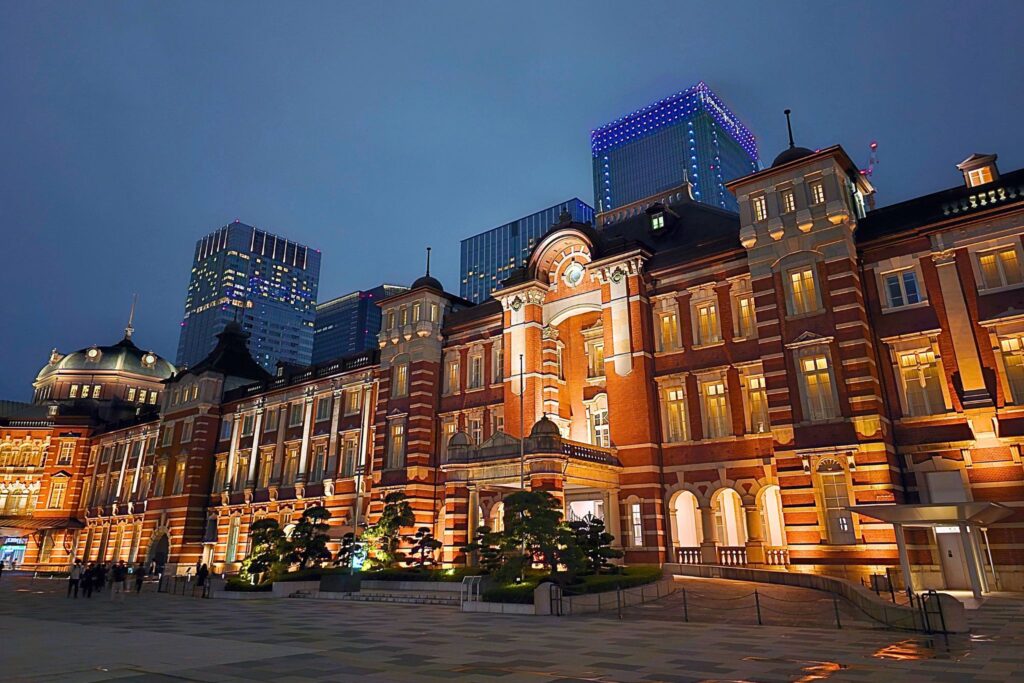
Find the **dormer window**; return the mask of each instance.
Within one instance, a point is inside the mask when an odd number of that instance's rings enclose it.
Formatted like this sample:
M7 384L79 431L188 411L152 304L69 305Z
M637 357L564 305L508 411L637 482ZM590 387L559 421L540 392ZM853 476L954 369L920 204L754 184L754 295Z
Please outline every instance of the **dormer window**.
M956 166L963 174L967 187L972 188L990 183L998 179L999 175L996 164L997 154L974 154Z
M767 209L765 196L761 195L752 198L751 203L754 220L758 222L763 221L767 219Z
M968 186L973 187L989 183L994 180L991 167L987 166L982 167L970 170L967 175Z
M651 227L652 231L657 231L663 229L665 225L665 217L664 213L660 212L651 215Z

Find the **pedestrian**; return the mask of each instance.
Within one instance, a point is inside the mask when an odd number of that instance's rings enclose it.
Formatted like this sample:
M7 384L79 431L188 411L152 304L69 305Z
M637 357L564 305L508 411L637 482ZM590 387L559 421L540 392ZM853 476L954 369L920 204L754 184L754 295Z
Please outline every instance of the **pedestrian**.
M95 563L89 562L82 575L81 580L82 588L84 597L91 598L93 592L95 576Z
M0 557L0 578L2 578L2 576L4 568L4 561L2 557Z
M195 564L195 574L198 578L199 572L202 566L202 562L200 558Z
M122 560L113 564L110 571L111 583L111 599L114 600L118 595L123 602L125 592L127 588L126 583L128 570L125 562Z
M134 581L136 593L140 593L142 588L146 572L145 566L143 562L139 561L135 568Z
M204 586L209 574L208 568L206 564L202 564L196 572L197 584L200 588Z
M94 591L101 594L107 582L107 577L108 569L105 563L101 562L98 565L94 574Z
M77 600L79 590L79 586L83 570L81 560L76 558L70 570L69 575L67 597L71 597L73 590L74 596Z

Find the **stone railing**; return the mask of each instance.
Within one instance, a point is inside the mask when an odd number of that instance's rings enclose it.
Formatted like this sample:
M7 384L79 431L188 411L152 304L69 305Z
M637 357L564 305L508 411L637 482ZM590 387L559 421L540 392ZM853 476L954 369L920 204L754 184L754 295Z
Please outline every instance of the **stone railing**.
M764 548L765 565L774 566L785 566L789 564L789 557L788 548L784 547L774 547L768 546Z
M681 564L701 564L702 560L700 547L677 547L676 550L677 561Z
M747 549L743 546L735 547L719 546L717 549L719 564L727 566L745 566L747 563Z

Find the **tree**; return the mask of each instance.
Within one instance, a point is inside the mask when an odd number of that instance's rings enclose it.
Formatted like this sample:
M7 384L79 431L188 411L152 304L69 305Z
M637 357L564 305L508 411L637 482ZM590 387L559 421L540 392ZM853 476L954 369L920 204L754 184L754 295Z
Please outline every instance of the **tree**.
M387 495L384 499L384 508L378 521L367 529L363 536L370 544L368 550L369 560L372 566L376 567L387 568L393 567L401 558L398 548L401 540L401 529L412 525L415 521L414 515L405 495L399 492L394 492Z
M466 553L477 553L477 560L480 567L489 574L496 574L506 564L506 543L503 533L494 531L488 526L484 525L477 528L473 542L463 547L462 551Z
M315 505L304 510L299 520L295 525L290 540L290 549L287 560L299 564L300 569L304 569L320 561L331 559L331 555L327 547L329 526L326 522L331 516L331 512L321 505Z
M505 547L525 547L527 556L540 557L552 573L557 572L559 561L559 550L565 538L561 524L562 514L560 502L552 495L544 491L519 491L508 496L504 500Z
M407 562L411 566L417 566L420 568L425 568L430 565L434 564L434 554L436 550L442 547L443 543L435 538L428 526L418 527L416 534L407 538L407 540L413 543L410 553L411 559Z
M606 531L604 521L589 514L583 519L569 522L567 526L571 536L571 542L582 554L585 559L585 572L594 574L599 573L610 565L610 559L623 557L623 551L610 547L615 537ZM569 562L563 562L568 566Z
M357 541L353 532L348 532L341 538L339 550L334 561L338 566L352 568L360 551L360 543Z
M259 583L265 576L277 574L282 568L282 558L287 542L284 532L280 528L277 520L270 518L263 518L254 522L251 527L251 551L242 564L242 573L246 574L253 583Z

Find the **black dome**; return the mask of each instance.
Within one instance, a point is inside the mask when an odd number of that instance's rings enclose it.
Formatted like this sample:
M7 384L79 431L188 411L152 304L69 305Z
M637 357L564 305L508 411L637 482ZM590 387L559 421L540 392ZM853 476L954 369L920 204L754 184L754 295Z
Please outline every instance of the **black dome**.
M560 431L558 425L556 424L545 415L541 419L536 422L531 431L530 437L560 437Z
M780 153L774 160L771 167L773 168L814 154L814 151L806 148L793 146Z
M423 287L431 288L443 292L444 290L443 285L435 278L425 274L413 282L411 289L417 289Z

